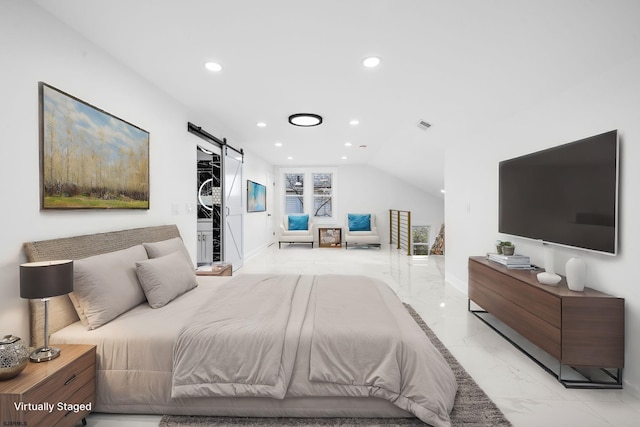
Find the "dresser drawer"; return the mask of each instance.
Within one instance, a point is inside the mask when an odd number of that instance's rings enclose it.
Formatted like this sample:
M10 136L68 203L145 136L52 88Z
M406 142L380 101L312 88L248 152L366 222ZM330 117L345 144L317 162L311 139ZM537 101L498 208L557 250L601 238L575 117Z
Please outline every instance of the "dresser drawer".
M476 283L470 277L469 282L469 298L481 307L502 321L528 340L540 347L553 356L559 359L561 356L561 330L510 301L493 292L489 287Z
M483 286L507 300L527 311L534 314L542 320L557 328L561 327L561 299L538 288L517 280L512 277L476 262L469 262L469 272L470 288L473 281L475 286Z

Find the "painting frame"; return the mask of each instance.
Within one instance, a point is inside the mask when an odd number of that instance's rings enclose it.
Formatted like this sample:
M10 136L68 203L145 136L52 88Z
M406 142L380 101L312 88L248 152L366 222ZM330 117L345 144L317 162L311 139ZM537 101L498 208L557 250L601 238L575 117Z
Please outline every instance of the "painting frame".
M150 196L149 151L150 133L145 130L63 91L43 82L38 82L39 116L40 210L93 209L150 209Z
M247 212L266 212L266 186L250 180L247 180Z

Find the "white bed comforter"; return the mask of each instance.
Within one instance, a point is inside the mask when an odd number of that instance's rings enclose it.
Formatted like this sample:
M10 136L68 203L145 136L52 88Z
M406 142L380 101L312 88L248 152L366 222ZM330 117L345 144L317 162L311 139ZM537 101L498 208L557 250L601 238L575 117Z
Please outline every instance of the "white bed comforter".
M276 275L241 275L228 282L198 311L181 331L175 344L172 389L172 398L224 396L244 397L253 396L277 398L307 396L373 396L385 399L434 426L448 426L457 386L453 373L444 359L404 308L394 292L384 282L363 276L324 275L320 276ZM304 381L296 381L295 376L305 376Z

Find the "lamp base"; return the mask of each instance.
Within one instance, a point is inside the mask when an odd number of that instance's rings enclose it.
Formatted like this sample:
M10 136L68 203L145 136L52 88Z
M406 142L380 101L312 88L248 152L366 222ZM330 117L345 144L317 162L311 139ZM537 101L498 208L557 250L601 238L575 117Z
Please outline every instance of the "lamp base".
M43 347L33 351L30 355L30 362L42 362L49 361L56 358L60 355L60 349L52 347Z

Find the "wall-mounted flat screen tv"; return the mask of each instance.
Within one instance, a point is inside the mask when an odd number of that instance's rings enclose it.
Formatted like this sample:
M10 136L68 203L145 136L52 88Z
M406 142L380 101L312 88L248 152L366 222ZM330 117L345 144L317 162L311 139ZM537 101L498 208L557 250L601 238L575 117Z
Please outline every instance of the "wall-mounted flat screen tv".
M499 232L560 245L579 248L613 255L617 254L618 226L619 146L617 129L605 133L519 157L499 162Z

